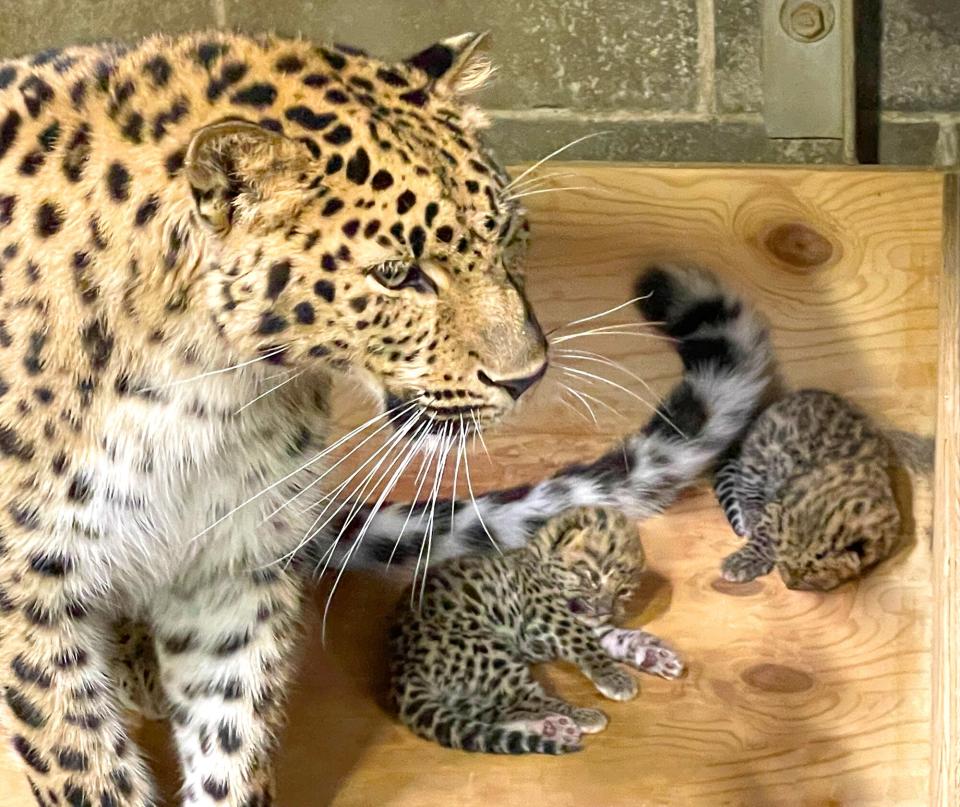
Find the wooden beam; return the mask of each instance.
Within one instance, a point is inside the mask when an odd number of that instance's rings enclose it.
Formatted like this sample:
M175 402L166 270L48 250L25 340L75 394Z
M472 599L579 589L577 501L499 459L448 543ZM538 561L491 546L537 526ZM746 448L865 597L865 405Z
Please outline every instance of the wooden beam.
M934 613L933 618L933 686L931 803L937 807L955 807L960 804L960 652L960 174L945 176L944 201L944 260L940 291L937 444L933 562Z

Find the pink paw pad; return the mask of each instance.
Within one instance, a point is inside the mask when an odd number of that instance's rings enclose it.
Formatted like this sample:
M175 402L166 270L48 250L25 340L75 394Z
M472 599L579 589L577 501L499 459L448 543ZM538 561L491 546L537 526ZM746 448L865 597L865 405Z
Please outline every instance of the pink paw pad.
M552 740L561 748L570 749L579 748L582 732L578 724L570 717L558 714L548 714L540 718L512 722L508 727L519 729L534 734L538 734L546 740Z
M612 657L629 664L643 672L670 679L680 677L684 671L684 664L678 653L663 642L659 637L641 630L616 629L603 638L603 646Z

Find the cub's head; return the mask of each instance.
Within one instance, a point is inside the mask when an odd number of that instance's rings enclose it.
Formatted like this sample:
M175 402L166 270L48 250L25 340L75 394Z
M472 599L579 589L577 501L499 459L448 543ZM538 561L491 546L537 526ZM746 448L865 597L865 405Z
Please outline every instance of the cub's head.
M448 422L496 421L546 370L545 338L524 296L517 258L528 228L522 210L511 197L507 176L479 140L483 116L460 97L482 82L491 69L478 50L482 37L466 35L437 44L401 64L385 64L349 49L318 49L301 42L274 42L268 57L275 94L268 119L224 118L195 132L187 150L184 172L217 261L208 286L209 302L220 331L246 354L263 354L292 367L319 366L356 370L403 418L416 415L435 430Z
M833 463L810 473L801 487L802 493L786 496L783 501L768 504L757 527L774 537L778 552L777 568L786 586L791 589L827 591L859 577L897 550L901 535L901 518L886 469L881 466L850 468L850 463ZM826 498L822 491L830 491Z
M530 548L549 569L563 595L567 598L570 611L581 620L592 625L621 619L623 607L635 591L639 576L645 566L645 557L636 527L619 511L603 508L585 508L569 509L547 522L530 542Z

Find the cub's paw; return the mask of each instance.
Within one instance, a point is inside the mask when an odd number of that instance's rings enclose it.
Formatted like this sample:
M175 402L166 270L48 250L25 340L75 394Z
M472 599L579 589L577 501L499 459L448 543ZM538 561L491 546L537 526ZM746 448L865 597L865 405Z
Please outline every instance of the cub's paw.
M679 678L684 672L684 663L677 652L656 635L640 630L615 629L607 634L602 640L602 645L611 657L628 664L643 672L669 679Z
M748 545L728 556L723 560L721 568L722 576L725 580L732 582L747 582L764 575L768 574L773 570L774 562L760 555Z
M591 708L575 708L572 713L572 717L578 725L584 734L592 734L601 732L607 727L608 719L605 713L600 710Z
M606 698L618 701L632 700L638 694L638 686L635 680L628 673L618 670L603 673L594 679L594 683L598 691Z
M549 713L542 716L510 721L501 726L508 731L518 731L530 735L536 735L540 738L537 746L529 750L534 753L559 754L574 752L583 749L581 744L582 730L572 717L554 713Z

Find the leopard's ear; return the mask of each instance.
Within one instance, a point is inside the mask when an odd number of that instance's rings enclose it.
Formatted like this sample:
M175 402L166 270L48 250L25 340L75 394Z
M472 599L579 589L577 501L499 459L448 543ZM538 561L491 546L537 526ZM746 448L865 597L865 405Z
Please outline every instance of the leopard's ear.
M207 125L194 132L186 152L183 173L190 185L199 216L213 231L222 235L230 230L236 206L241 201L249 206L262 198L271 178L287 172L303 170L310 157L303 144L247 121L230 119Z
M441 40L404 61L406 64L423 72L431 79L433 92L440 95L459 96L479 90L488 84L496 69L484 51L489 45L490 33L467 33Z

